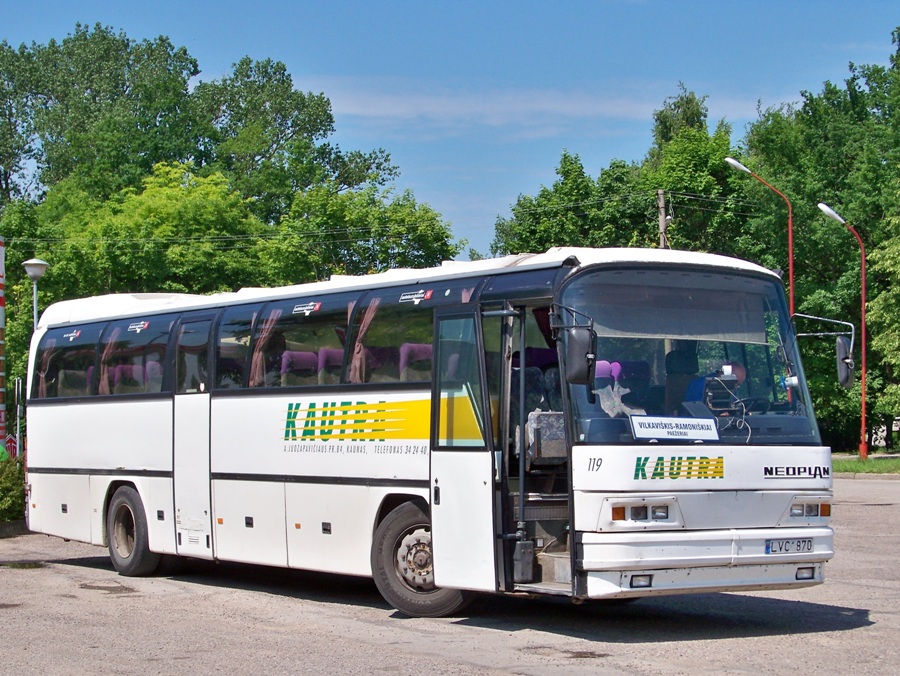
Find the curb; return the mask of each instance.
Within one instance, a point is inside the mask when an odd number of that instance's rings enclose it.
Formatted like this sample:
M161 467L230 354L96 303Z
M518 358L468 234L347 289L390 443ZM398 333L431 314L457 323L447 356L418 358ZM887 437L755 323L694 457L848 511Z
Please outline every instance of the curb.
M30 532L27 528L24 520L18 520L20 521L4 522L0 522L0 539L14 537L27 534Z
M882 474L861 472L859 473L836 473L832 476L836 478L858 480L892 481L896 481L900 480L900 475L896 474Z

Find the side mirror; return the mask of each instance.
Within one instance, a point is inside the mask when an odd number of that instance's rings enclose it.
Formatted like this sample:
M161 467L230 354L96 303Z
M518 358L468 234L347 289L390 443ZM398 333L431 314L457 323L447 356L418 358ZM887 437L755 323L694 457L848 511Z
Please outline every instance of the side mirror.
M594 332L588 327L572 327L566 330L566 379L568 383L576 385L593 385L595 360L594 347Z
M845 388L851 387L854 381L854 370L855 366L851 354L851 344L849 339L845 336L838 336L836 340L836 361L838 381Z

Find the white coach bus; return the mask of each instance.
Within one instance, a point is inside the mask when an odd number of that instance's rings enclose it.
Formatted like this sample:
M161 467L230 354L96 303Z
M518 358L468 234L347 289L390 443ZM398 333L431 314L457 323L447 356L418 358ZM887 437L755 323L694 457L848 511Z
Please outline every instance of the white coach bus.
M459 611L475 592L551 594L579 601L697 592L784 589L820 584L833 549L830 451L821 444L780 279L760 266L721 256L665 250L571 248L418 270L402 270L275 289L251 289L209 296L152 294L117 295L59 302L46 310L33 337L29 360L27 515L30 530L108 547L114 567L123 575L151 575L165 556L197 557L373 577L387 602L410 616L441 616Z

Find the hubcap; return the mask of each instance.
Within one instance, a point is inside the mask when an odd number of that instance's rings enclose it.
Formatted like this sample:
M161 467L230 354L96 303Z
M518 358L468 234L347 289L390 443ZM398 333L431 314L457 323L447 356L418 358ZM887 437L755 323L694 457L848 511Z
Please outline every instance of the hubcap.
M397 573L402 581L413 590L421 592L433 591L436 587L434 581L431 539L431 534L425 527L419 526L406 533L399 542L396 558Z
M117 553L121 558L126 559L132 554L134 547L135 528L133 516L130 509L127 506L123 505L118 508L116 514L114 532L112 535L114 539L114 546Z

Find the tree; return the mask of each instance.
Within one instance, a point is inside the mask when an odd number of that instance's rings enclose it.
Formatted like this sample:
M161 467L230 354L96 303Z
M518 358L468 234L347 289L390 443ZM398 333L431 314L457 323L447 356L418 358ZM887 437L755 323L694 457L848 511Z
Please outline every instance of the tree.
M867 318L871 331L871 345L874 351L881 356L881 365L884 375L885 384L878 402L879 412L888 417L893 417L900 409L900 330L898 330L898 317L900 317L900 233L881 243L881 246L869 255L870 271L879 279L881 290L869 305ZM894 215L886 219L889 229L896 233L900 232L900 217ZM895 192L900 200L900 182L897 182Z
M551 187L543 187L535 197L521 195L513 206L511 218L498 218L495 227L495 238L491 245L491 253L495 255L525 252L544 251L555 246L622 246L646 244L650 230L649 223L652 200L650 193L640 187L640 172L638 167L616 160L595 180L587 175L579 157L564 150L556 172L559 178Z
M733 215L734 199L739 199L739 186L729 181L728 168L723 159L731 153L731 127L721 120L712 135L704 128L682 125L669 140L655 147L653 157L645 162L641 182L648 193L661 189L667 192L674 217L666 232L670 248L731 254L735 254L739 244L735 236L736 232ZM686 98L697 100L691 92Z
M663 149L683 131L687 129L706 131L707 125L708 109L706 105L707 96L697 97L694 92L687 90L683 82L679 82L679 94L669 97L665 100L661 109L654 111L654 127L653 131L654 141L646 160L650 165L655 165Z
M294 193L328 182L340 189L352 189L369 184L382 185L397 173L384 150L344 152L324 141L335 130L330 101L322 94L306 93L296 90L284 64L267 59L255 62L244 56L234 67L233 73L219 81L198 84L194 95L198 106L210 122L209 135L203 145L202 161L214 170L225 173L245 198L252 199L253 212L264 222L276 223L288 213Z
M25 178L26 164L31 158L34 149L31 140L31 110L28 104L26 86L23 80L27 55L23 50L14 50L5 40L0 43L0 213L6 204L26 193L28 188Z
M170 292L209 293L262 284L267 277L260 261L261 240L273 233L252 215L246 203L221 174L198 177L187 164L158 164L139 189L125 188L108 200L93 199L75 179L67 179L52 187L40 206L18 201L8 207L0 223L7 242L7 352L9 377L23 376L32 322L30 284L20 264L34 255L50 262L51 270L41 282L40 308L58 300L111 293Z
M75 177L89 194L103 199L128 186L136 187L157 162L190 160L197 147L196 133L199 122L194 115L188 91L188 81L199 73L196 61L182 48L177 49L164 37L137 43L98 24L92 29L80 25L59 44L53 39L46 45L33 44L30 49L33 65L29 72L31 109L39 152L37 156L41 184L49 187L68 177Z
M418 203L409 190L398 195L372 187L359 191L340 192L333 184L312 188L296 195L289 217L282 222L278 236L264 245L263 266L270 273L268 284L283 284L327 278L333 274L364 274L383 271L395 267L424 267L438 265L444 260L451 259L461 251L466 242L453 243L449 226L430 206Z

